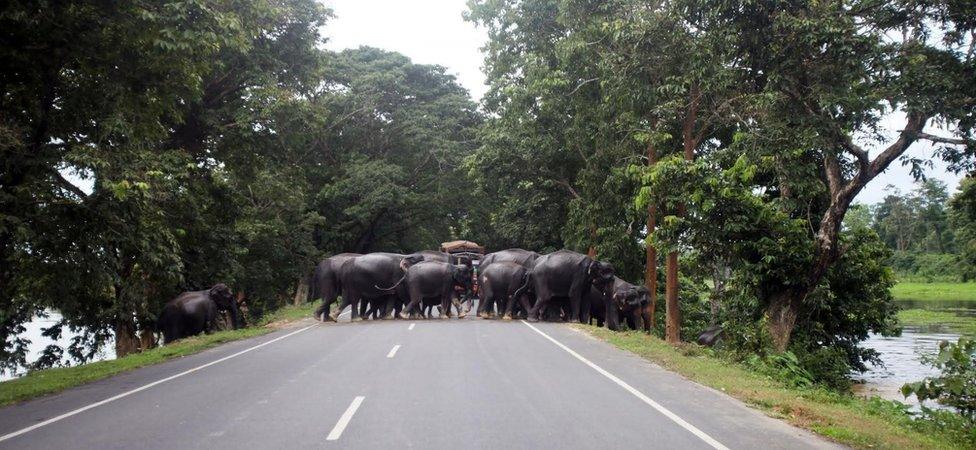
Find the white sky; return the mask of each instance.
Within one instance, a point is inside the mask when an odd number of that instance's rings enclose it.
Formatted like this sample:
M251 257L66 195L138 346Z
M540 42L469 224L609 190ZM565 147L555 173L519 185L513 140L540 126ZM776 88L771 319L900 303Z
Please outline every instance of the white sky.
M336 17L328 23L323 31L329 40L326 46L334 51L365 45L400 52L418 63L440 65L446 67L472 95L478 101L486 90L482 71L483 57L480 50L487 38L486 32L463 20L462 13L467 9L465 0L425 0L421 1L389 0L323 0L324 4L333 9ZM908 169L897 160L887 171L873 180L857 198L858 203L875 203L883 199L885 186L891 184L906 192L913 188L913 180ZM955 191L961 177L947 172L944 165L936 161L935 168L927 171L928 176L941 179L947 183L951 194ZM931 146L920 142L913 145L907 154L921 156L931 155ZM895 132L902 123L894 119L890 130Z

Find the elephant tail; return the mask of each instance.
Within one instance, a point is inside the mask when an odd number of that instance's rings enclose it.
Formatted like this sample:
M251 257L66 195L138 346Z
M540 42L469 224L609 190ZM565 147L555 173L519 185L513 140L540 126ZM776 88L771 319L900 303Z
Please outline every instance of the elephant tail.
M531 271L526 270L522 277L522 283L520 287L513 293L512 298L517 299L528 290L530 284L531 278Z
M406 275L405 275L399 279L395 284L389 287L381 287L377 285L374 285L375 288L384 291L392 291L396 289L406 278Z

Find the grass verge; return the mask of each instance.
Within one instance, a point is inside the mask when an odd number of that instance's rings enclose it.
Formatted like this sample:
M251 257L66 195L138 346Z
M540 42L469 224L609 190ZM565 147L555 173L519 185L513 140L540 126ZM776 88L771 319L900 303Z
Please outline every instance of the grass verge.
M792 388L768 376L757 373L739 364L714 356L710 350L691 344L674 347L655 337L638 332L616 332L590 326L577 325L583 330L624 350L629 351L703 385L717 389L773 417L781 419L801 428L807 429L841 443L859 448L897 448L942 449L965 448L965 444L954 444L952 438L937 431L919 429L920 424L914 422L904 408L895 403L876 398L866 399L818 388Z
M976 336L976 318L972 317L959 316L950 311L938 311L919 309L906 309L898 312L898 317L899 321L902 325L915 326L920 327L924 330L929 329L933 331L937 331L944 327L950 331L969 336Z
M897 300L934 301L976 301L976 283L961 283L939 282L930 283L912 282L898 282L892 289L892 295Z
M172 344L159 347L113 360L101 361L77 366L33 371L24 376L0 383L0 406L59 392L72 387L102 379L134 369L197 353L227 342L258 336L274 331L276 325L311 316L314 304L298 306L287 306L265 317L254 326L240 329L217 332L209 335L201 335L180 340Z

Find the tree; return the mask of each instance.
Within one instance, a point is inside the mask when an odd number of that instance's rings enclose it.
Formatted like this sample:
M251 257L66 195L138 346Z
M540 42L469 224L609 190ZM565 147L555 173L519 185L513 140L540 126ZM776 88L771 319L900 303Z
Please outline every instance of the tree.
M170 2L155 4L84 2L18 2L3 6L0 84L3 164L0 174L0 248L5 362L22 363L23 343L9 338L32 313L45 308L59 309L65 319L45 332L56 337L63 326L81 327L86 333L68 349L77 361L89 358L112 333L119 355L152 345L152 323L160 305L182 289L206 287L220 279L246 278L247 265L238 265L239 195L227 188L240 182L228 151L240 149L246 135L262 128L261 102L290 97L305 70L301 64L318 61L318 28L329 14L312 1L294 0L272 6L265 2ZM49 348L43 361L56 361L59 348ZM91 190L68 178L88 180Z
M949 202L950 212L949 211L950 223L955 233L959 254L959 266L963 281L970 281L976 279L976 178L969 176L961 181L959 191Z

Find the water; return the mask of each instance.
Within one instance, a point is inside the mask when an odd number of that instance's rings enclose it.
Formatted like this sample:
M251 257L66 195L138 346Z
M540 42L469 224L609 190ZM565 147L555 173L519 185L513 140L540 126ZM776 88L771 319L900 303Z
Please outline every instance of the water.
M29 322L25 324L26 330L20 336L25 337L32 342L28 345L27 362L31 363L37 360L45 348L51 344L57 344L66 348L70 343L72 338L80 334L72 332L68 327L64 327L61 339L56 341L42 335L43 329L47 328L60 321L62 317L57 311L47 310L46 317L36 316ZM115 359L114 339L110 339L92 361ZM0 382L22 376L27 369L22 367L15 373L5 372L0 374ZM62 365L73 365L70 358L66 353L62 359Z
M926 377L938 375L937 370L922 362L922 355L931 355L936 354L941 341L957 341L960 335L941 325L919 327L905 326L900 337L885 337L873 334L863 345L878 351L885 367L873 367L867 372L856 377L865 383L855 386L855 392L866 395L876 395L888 400L897 400L917 408L919 404L918 399L913 396L906 398L900 392L901 387L907 383L919 381ZM952 312L958 316L976 318L976 301L948 301L942 302L898 301L899 306L903 309L921 309ZM938 407L934 402L926 402L927 407Z

